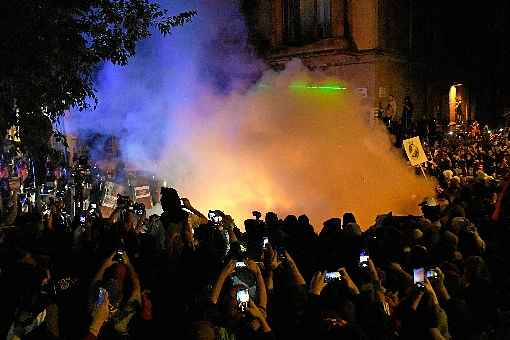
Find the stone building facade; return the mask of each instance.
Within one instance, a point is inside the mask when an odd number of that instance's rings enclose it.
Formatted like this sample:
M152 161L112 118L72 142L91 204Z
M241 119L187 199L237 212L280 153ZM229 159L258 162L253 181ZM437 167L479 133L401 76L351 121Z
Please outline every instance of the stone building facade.
M320 70L347 83L351 89L366 96L369 103L375 108L386 107L389 95L394 95L400 111L405 96L410 96L415 108L416 116L433 113L435 103L442 105L436 110L443 111L446 118L448 111L449 86L440 86L436 89L428 87L429 73L426 61L429 47L434 38L433 19L428 14L423 1L403 0L249 0L253 3L249 23L258 41L265 42L265 59L276 68L282 67L284 63L293 58L300 58L305 65L314 70Z

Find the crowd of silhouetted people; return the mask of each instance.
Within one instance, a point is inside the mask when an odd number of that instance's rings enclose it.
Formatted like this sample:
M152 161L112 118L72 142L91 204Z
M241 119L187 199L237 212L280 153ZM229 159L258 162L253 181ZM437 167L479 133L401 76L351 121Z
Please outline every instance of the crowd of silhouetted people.
M506 244L510 236L510 201L508 174L509 149L508 132L467 131L450 133L423 142L428 158L426 172L437 179L437 195L422 199L420 216L395 216L390 213L374 217L374 225L361 227L352 213L333 217L319 226L312 226L306 215L279 217L275 212L255 213L242 227L225 212L212 209L203 214L172 188L161 188L162 214L149 216L142 205L120 195L115 208L108 217L98 201L70 221L61 198L53 197L45 211L36 205L28 211L21 211L17 191L2 192L0 209L3 226L0 230L0 336L12 339L348 339L510 339L510 254Z

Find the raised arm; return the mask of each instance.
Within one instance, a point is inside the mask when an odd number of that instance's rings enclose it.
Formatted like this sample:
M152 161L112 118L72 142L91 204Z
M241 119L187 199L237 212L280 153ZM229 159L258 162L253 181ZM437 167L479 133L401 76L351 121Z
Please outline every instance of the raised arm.
M135 299L140 302L141 302L141 287L138 275L134 267L130 261L128 256L125 252L123 256L123 261L126 266L127 266L131 281L132 288L131 299Z
M299 270L295 262L288 252L284 251L291 274L294 284L299 285L306 285L306 282Z
M235 262L234 260L230 260L223 269L212 288L210 299L210 303L217 304L221 291L226 280L234 271L235 269Z
M188 198L182 198L182 200L183 206L201 219L200 223L207 223L208 220L206 216L192 206Z
M104 275L104 273L108 267L110 267L113 263L113 257L115 256L115 252L108 257L108 258L104 260L99 269L95 275L92 281L92 286L97 282L102 280Z
M263 276L258 265L252 260L248 260L247 263L248 269L249 269L255 274L257 283L257 303L258 307L263 308L265 311L267 308L267 292Z

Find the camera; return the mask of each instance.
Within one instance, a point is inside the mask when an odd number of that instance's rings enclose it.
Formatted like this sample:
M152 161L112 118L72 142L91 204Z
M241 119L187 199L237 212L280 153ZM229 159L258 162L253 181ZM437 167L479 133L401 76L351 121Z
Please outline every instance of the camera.
M248 289L239 289L237 292L236 296L237 304L241 311L243 312L247 310L249 298L250 298Z
M132 206L132 210L134 211L136 215L143 215L145 211L145 205L142 203L134 203Z
M326 272L324 279L324 282L329 284L330 283L337 281L341 281L342 277L340 272L338 271L334 271L336 272Z
M216 210L210 210L208 214L208 219L216 225L217 225L222 222L222 217L220 212Z

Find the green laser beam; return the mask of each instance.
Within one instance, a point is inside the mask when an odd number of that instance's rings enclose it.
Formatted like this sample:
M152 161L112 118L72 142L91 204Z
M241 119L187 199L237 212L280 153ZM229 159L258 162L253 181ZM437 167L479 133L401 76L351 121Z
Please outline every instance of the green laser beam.
M338 85L322 85L302 84L292 84L287 87L290 89L312 89L321 90L340 91L347 90L347 87L342 86ZM266 84L259 84L258 87L261 88L269 88L270 86Z
M331 90L347 90L347 88L345 87L339 86L313 85L290 85L289 88L306 89L312 89Z

